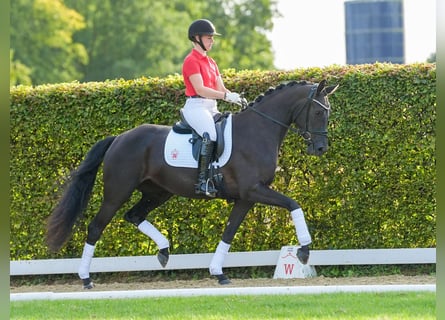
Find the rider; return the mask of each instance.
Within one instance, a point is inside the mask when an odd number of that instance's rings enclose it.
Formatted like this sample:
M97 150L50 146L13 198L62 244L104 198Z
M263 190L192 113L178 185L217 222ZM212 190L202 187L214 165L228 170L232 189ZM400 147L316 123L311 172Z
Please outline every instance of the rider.
M184 60L182 71L187 99L182 111L183 116L190 126L203 138L201 150L198 162L198 182L195 188L196 193L203 193L213 198L217 192L212 183L209 183L208 172L208 168L212 158L214 147L217 137L213 116L219 113L217 106L217 99L223 99L229 102L240 104L242 99L238 93L232 92L225 88L222 78L217 65L215 61L206 54L211 50L214 42L214 35L221 35L216 32L214 25L208 20L204 19L200 19L195 21L189 26L188 35L189 40L192 41L193 48Z

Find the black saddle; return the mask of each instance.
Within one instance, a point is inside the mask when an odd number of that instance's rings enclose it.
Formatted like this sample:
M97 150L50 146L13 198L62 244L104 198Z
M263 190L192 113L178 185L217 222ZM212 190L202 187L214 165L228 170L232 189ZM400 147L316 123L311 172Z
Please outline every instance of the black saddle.
M183 115L181 110L180 114L181 120L177 122L173 125L173 131L179 134L192 134L192 138L188 141L192 144L192 149L193 157L198 160L201 147L202 143L202 137L188 124ZM227 121L227 117L231 114L229 113L219 113L214 116L215 125L217 136L216 147L214 153L214 159L218 159L224 151L224 132Z

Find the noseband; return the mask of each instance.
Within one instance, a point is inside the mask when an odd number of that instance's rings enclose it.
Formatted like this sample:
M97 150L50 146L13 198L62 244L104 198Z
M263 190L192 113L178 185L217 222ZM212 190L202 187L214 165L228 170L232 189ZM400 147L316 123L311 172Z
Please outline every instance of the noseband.
M317 85L311 86L311 88L305 104L299 111L293 119L292 122L294 123L303 110L307 109L306 113L306 117L305 126L304 130L300 129L296 129L280 121L275 119L251 106L243 106L249 108L253 111L260 115L277 124L297 134L301 135L308 144L312 143L312 134L326 136L328 132L325 130L321 131L311 130L308 128L309 116L309 110L311 105L312 107L312 102L314 102L322 107L327 111L329 111L330 107L325 105L317 100L314 99L314 96L317 89Z

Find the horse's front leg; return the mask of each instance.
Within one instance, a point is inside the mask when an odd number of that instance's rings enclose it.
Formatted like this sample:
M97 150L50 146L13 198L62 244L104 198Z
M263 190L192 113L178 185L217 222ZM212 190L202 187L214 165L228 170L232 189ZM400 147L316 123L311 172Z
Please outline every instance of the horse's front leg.
M209 267L210 274L217 277L219 284L229 284L230 280L225 276L222 270L223 263L225 258L229 251L231 243L240 225L244 219L247 213L252 207L255 203L241 200L236 200L233 208L229 217L227 224L223 233L222 239L218 245Z
M294 200L278 192L271 189L267 185L259 183L248 192L248 200L253 202L285 208L289 210L296 230L297 238L301 246L296 253L301 263L306 264L309 258L309 246L312 241L305 219L304 214L299 204Z
M155 242L159 249L157 257L162 267L166 267L169 259L169 241L159 230L146 219L148 213L168 200L172 195L164 191L163 193L159 192L157 193L153 192L151 198L147 195L143 195L140 201L124 214L125 220L135 225L139 230L150 238Z

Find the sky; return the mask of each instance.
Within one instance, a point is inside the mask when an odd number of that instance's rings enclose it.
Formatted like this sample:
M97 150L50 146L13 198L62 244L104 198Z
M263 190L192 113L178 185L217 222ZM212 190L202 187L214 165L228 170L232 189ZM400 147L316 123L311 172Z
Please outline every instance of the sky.
M344 5L345 0L277 0L278 10L282 16L274 19L274 27L272 32L268 35L272 42L272 46L275 56L275 67L286 70L297 68L315 67L322 67L334 64L342 65L346 64ZM405 32L405 63L425 62L431 53L436 52L436 0L403 0Z

